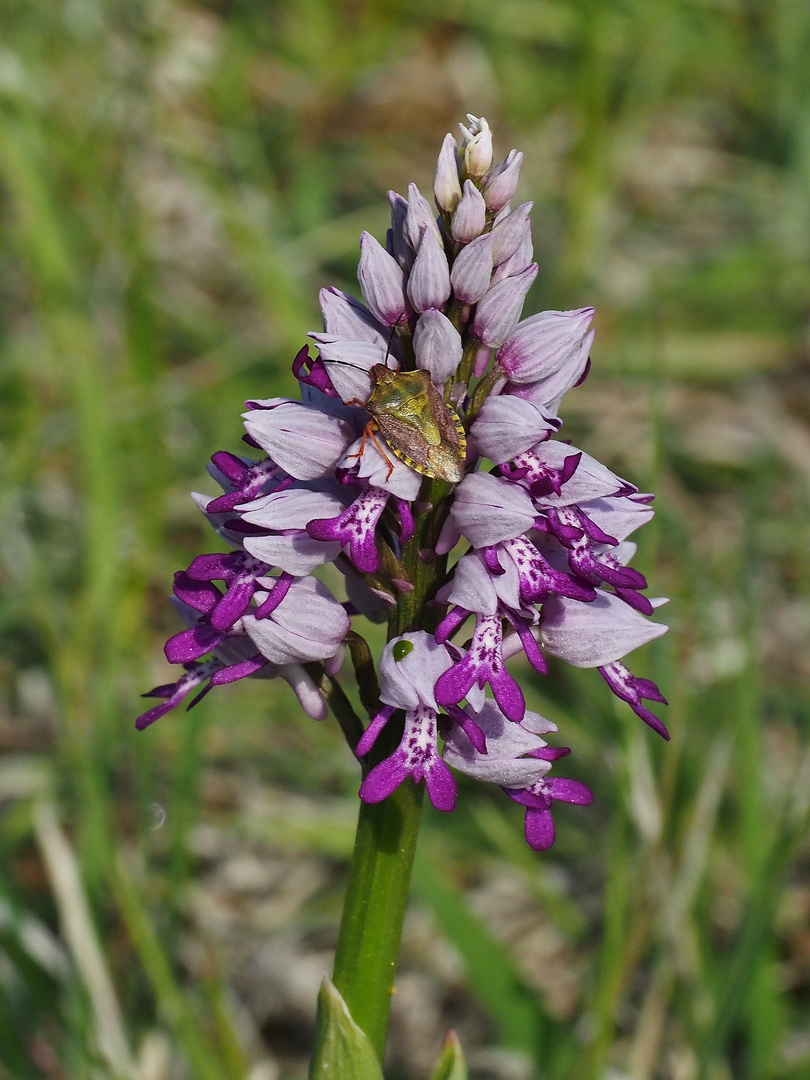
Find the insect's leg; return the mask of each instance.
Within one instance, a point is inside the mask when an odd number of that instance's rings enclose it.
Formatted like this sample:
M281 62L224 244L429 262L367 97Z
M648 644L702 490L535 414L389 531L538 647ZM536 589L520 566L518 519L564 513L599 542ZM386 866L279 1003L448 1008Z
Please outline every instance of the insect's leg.
M364 430L362 436L359 450L355 454L347 455L347 459L360 458L364 451L367 438L370 436L376 445L377 441L373 436L373 432L376 428L374 421L369 421Z
M369 425L366 429L371 440L377 449L383 459L388 466L388 471L386 477L387 482L390 478L394 469L394 464L387 455L379 441L375 436Z
M379 440L376 438L374 432L379 429L374 421L370 421L364 429L359 450L355 453L347 456L347 460L353 458L358 458L362 456L365 448L366 440L369 438L376 448L387 465L388 469L386 480L389 480L394 468L394 464L385 452Z

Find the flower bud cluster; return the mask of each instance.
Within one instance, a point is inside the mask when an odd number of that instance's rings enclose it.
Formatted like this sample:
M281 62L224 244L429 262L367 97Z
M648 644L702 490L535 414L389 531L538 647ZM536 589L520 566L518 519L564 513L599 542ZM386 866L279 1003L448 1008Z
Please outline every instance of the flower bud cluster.
M321 688L341 671L348 634L356 643L363 619L389 622L389 639L379 663L379 692L355 751L366 766L359 797L377 803L408 778L425 784L434 806L449 811L456 802L455 770L499 786L526 809L526 840L539 851L554 840L552 801L588 804L592 795L581 782L546 775L568 749L546 745L556 726L529 709L508 661L519 652L542 674L549 656L600 671L611 690L665 738L667 729L643 702L664 700L653 682L633 676L622 660L629 652L667 630L649 618L662 600L647 599L645 578L629 565L636 548L628 537L652 517L651 498L582 451L558 439L560 401L588 372L594 309L542 312L521 320L523 302L535 276L528 202L511 209L523 156L514 149L496 165L487 120L470 116L461 145L449 134L442 145L432 187L438 215L413 183L406 196L390 192L391 224L384 245L363 232L358 272L362 301L331 287L319 295L324 325L292 362L302 397L247 401L244 440L259 457L216 453L210 471L224 493L193 498L231 551L197 558L174 578L175 604L187 628L166 643L166 658L185 669L178 681L151 691L160 701L136 721L143 729L196 690L192 705L213 686L247 677L285 678L314 719L327 715ZM328 563L342 574L343 595L336 595L312 574ZM389 727L398 747L381 755L379 735ZM420 564L433 582L428 595L423 589Z

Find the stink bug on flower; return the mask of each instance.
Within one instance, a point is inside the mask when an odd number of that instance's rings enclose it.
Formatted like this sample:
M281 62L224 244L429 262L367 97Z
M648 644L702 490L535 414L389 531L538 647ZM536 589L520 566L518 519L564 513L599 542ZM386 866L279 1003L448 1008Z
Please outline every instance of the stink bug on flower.
M391 452L420 474L454 483L459 483L465 473L466 435L460 418L435 389L427 370L395 371L382 364L375 364L370 371L373 385L371 394L366 402L348 402L359 404L371 414L372 420L366 425L357 457L363 454L366 439L370 438L389 467L388 479L393 471L393 465L375 436L377 430L381 431Z
M367 438L371 440L388 466L387 480L395 467L375 433L380 432L392 453L421 475L454 483L460 482L464 474L466 451L466 434L459 416L443 399L432 383L429 372L425 370L399 371L388 367L386 363L376 363L367 371L373 388L367 400L349 399L346 404L363 407L373 417L364 430L359 451L350 457L359 457L363 454ZM367 369L344 361L326 361L327 370L330 364ZM390 341L385 360L390 355Z

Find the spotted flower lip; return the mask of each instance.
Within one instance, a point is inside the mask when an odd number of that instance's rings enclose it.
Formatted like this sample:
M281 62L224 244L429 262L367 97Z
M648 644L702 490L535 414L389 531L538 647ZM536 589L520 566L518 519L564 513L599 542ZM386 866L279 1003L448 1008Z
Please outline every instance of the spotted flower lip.
M666 703L657 685L624 666L626 655L667 630L653 619L660 600L646 596L647 579L633 564L637 547L630 537L653 516L651 497L560 436L562 397L588 375L594 335L592 307L523 316L524 300L539 271L533 251L529 201L512 208L523 157L517 149L495 162L491 129L484 118L469 115L460 140L446 135L433 178L435 209L413 182L405 196L390 190L391 224L383 244L368 232L361 234L358 273L361 299L330 286L318 294L323 322L291 361L301 397L251 398L244 416L246 456L222 449L212 456L209 472L222 494L191 496L228 551L199 555L175 575L172 598L185 627L170 637L164 653L182 674L151 691L156 703L135 721L143 729L183 702L195 704L213 688L245 678L286 680L309 716L322 720L352 666L368 721L340 715L341 726L363 770L359 798L379 803L404 783L424 784L433 806L449 812L457 800L456 772L497 785L525 810L525 836L533 850L543 851L554 841L553 803L588 804L593 795L581 781L555 775L568 748L554 744L555 724L531 710L517 665L526 662L544 676L549 655L580 668L596 667L608 689L661 737L669 734L651 706ZM362 620L389 625L389 639L375 665Z

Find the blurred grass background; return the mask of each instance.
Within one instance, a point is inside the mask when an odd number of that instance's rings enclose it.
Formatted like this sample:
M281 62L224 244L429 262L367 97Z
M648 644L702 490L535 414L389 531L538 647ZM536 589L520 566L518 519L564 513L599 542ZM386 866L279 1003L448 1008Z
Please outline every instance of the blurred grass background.
M574 749L568 771L595 788L594 807L558 809L558 845L541 858L524 848L519 808L470 784L455 816L426 821L394 1010L391 1080L426 1078L448 1024L459 1029L475 1080L708 1080L810 1077L810 755L807 748L810 605L810 381L808 373L810 266L810 10L804 0L452 0L438 8L421 0L117 0L2 0L0 35L0 464L0 1077L4 1080L291 1080L305 1076L318 978L329 968L355 814L356 771L334 724L306 720L285 687L238 684L137 736L138 693L167 678L160 645L176 628L166 597L173 571L216 545L186 493L211 488L203 464L215 449L239 450L243 399L291 392L290 360L318 320L317 288L330 282L352 290L361 228L384 235L387 187L429 186L440 138L470 111L490 119L501 157L514 145L527 155L519 195L535 200L534 235L541 272L526 311L596 305L593 376L564 403L567 436L658 497L658 516L642 537L640 564L669 605L670 634L632 659L669 696L670 745L656 740L592 673L556 670L543 683L524 672L534 700Z

